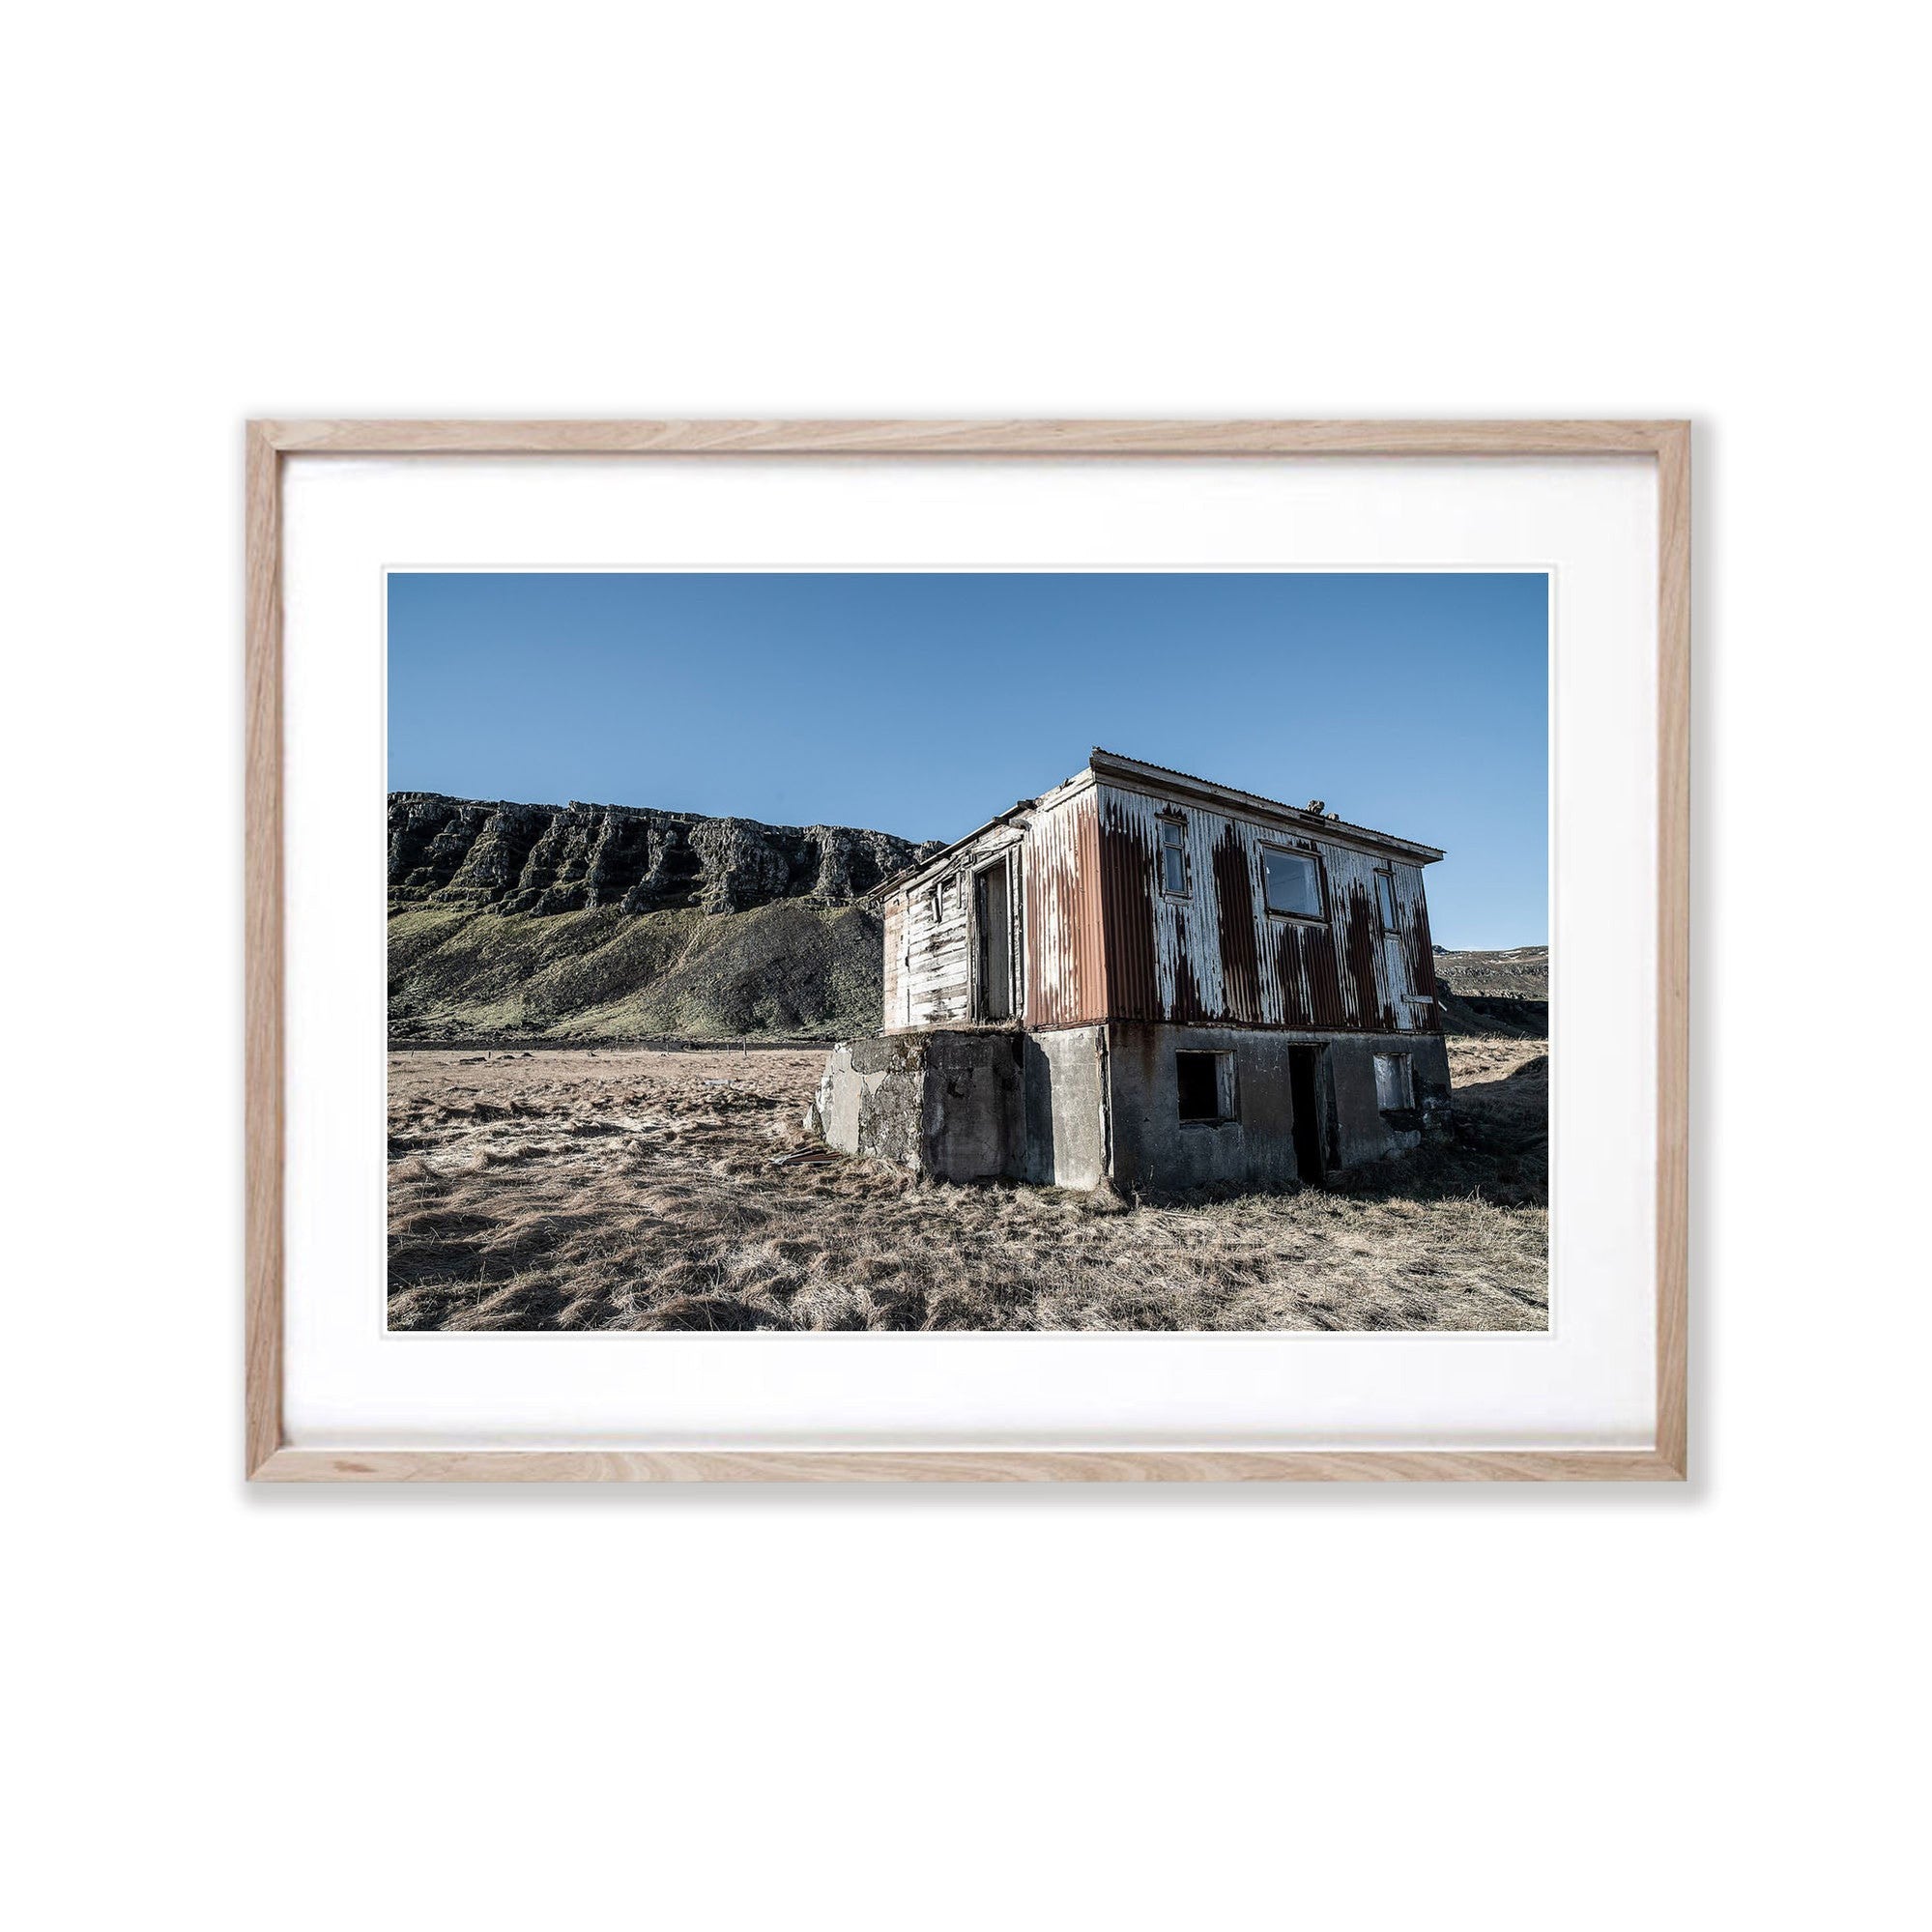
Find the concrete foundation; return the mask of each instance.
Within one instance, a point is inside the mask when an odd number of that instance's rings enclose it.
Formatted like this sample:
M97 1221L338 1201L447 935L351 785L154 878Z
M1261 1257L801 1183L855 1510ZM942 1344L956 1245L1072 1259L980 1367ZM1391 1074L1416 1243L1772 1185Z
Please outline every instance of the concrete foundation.
M805 1124L840 1151L874 1155L909 1168L959 1181L1024 1174L1025 1108L1023 1086L1023 1036L1015 1030L908 1033L841 1044L832 1051Z
M1109 1177L1106 1028L1096 1025L1028 1033L1024 1036L1024 1093L1026 1113L1024 1177L1035 1183L1091 1191Z
M1439 1035L1303 1033L1132 1024L1110 1027L1109 1094L1112 1145L1110 1176L1120 1191L1177 1191L1213 1184L1279 1187L1402 1153L1449 1128L1450 1093L1446 1048ZM1177 1068L1181 1053L1226 1055L1230 1104L1226 1116L1207 1121L1182 1119ZM1385 1108L1377 1091L1376 1056L1408 1059L1399 1076L1406 1106Z
M1110 1183L1123 1193L1178 1192L1213 1184L1268 1187L1318 1182L1328 1172L1397 1155L1449 1132L1450 1089L1445 1042L1434 1034L1364 1035L1118 1023L1032 1032L1001 1028L927 1030L842 1044L832 1052L805 1125L843 1152L871 1154L941 1178L960 1181L1002 1177L1082 1190Z

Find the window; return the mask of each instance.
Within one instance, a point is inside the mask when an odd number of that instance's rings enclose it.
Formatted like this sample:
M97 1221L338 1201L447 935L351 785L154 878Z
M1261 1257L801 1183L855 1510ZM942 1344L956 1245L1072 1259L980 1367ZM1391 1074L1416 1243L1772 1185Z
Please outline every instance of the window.
M1237 1117L1234 1053L1200 1051L1182 1051L1175 1054L1178 1119L1183 1123L1207 1124L1229 1121Z
M1384 1112L1411 1110L1414 1106L1410 1055L1406 1053L1373 1055L1378 1109Z
M1162 891L1168 896L1185 897L1190 895L1190 868L1187 851L1185 822L1179 819L1164 818L1160 821L1162 874Z
M1378 906L1383 933L1393 935L1399 931L1394 888L1393 874L1379 871L1375 876Z
M1291 917L1322 918L1323 908L1318 860L1312 854L1263 848L1264 901L1268 913Z

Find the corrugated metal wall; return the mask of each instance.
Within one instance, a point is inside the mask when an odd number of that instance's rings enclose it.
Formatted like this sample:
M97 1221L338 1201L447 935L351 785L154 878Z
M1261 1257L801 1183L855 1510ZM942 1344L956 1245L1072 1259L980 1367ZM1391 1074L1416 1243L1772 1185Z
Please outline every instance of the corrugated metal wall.
M1054 1027L1090 1024L1108 1017L1108 992L1102 939L1099 822L1095 791L1089 789L1036 814L1028 824L1023 861L1024 876L1024 1020L1029 1027Z
M1024 828L1022 912L1023 1024L1035 1029L1081 1025L1110 1019L1332 1031L1433 1031L1439 1028L1422 869L1255 822L1101 783L1033 814ZM943 908L935 910L932 881L885 906L885 1025L888 1030L967 1022L972 1014L971 871L1020 835L1009 825L960 851L948 871ZM1321 859L1328 915L1323 920L1283 919L1264 909L1261 852L1267 846L1308 851ZM1178 898L1160 890L1160 820L1177 811L1184 824L1190 890ZM1399 908L1396 933L1383 932L1373 875L1388 866Z
M1363 1031L1434 1030L1438 1024L1432 1001L1409 997L1434 992L1421 868L1393 864L1399 931L1384 935L1375 900L1374 873L1388 863L1353 850L1105 784L1077 801L1094 804L1103 902L1105 1017L1113 1019ZM1262 896L1262 849L1269 846L1315 852L1326 876L1328 917L1322 922L1270 916ZM1186 897L1169 897L1160 890L1160 818L1178 810L1184 826L1191 885Z

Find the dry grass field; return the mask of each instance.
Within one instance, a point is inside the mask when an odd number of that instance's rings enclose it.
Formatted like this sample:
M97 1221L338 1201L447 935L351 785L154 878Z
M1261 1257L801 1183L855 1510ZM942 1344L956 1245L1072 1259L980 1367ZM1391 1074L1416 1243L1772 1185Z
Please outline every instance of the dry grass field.
M1546 1042L1480 1036L1450 1041L1457 1141L1308 1191L1143 1203L1014 1185L958 1187L925 1180L866 1158L775 1167L808 1145L799 1121L824 1060L822 1049L408 1051L389 1057L389 1326L406 1329L1539 1329L1546 1326Z

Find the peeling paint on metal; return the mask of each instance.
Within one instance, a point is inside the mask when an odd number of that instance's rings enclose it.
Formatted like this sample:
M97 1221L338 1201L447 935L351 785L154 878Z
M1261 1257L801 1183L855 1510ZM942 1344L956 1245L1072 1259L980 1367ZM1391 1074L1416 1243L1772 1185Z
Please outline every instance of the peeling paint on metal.
M1102 778L995 825L947 855L955 878L968 883L972 866L1020 838L1024 1025L1048 1029L1112 1020L1329 1031L1398 1032L1440 1030L1422 869L1407 852L1365 850L1360 832L1351 844L1201 804L1197 796L1171 798ZM969 1018L967 889L935 916L931 877L891 900L906 921L887 966L887 1027L955 1023ZM1324 877L1324 917L1284 917L1266 910L1263 855L1269 848L1304 851L1319 858ZM1182 822L1190 890L1174 895L1162 890L1161 824ZM1397 911L1396 931L1385 931L1376 897L1376 872L1390 873Z
M1024 920L1024 1020L1032 1027L1055 1027L1091 1024L1106 1017L1107 990L1101 940L1101 864L1094 795L1089 790L1037 814L1028 825L1023 853Z
M1433 1012L1407 995L1430 991L1430 982L1414 969L1413 935L1426 927L1420 868L1191 805L1184 808L1192 890L1184 899L1162 893L1158 863L1161 819L1175 810L1171 802L1111 785L1097 785L1110 1018L1209 1024L1389 1032L1433 1028ZM1262 884L1263 851L1270 847L1311 851L1320 858L1325 873L1327 918L1319 921L1284 918L1266 912ZM1384 937L1376 908L1373 873L1386 864L1394 871L1401 932Z

